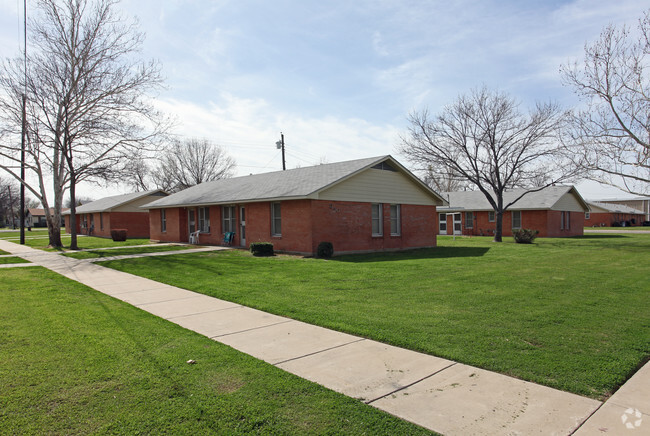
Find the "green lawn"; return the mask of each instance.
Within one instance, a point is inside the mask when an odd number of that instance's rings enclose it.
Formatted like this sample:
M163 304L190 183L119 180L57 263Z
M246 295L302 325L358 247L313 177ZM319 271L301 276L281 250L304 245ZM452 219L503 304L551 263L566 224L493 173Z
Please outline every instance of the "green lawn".
M424 430L366 405L299 378L258 360L41 268L35 267L27 271L19 268L3 270L0 284L0 434L331 434L430 434ZM193 366L185 362L190 359L197 361Z
M68 252L62 255L78 259L101 258L124 255L151 253L170 251L178 251L193 248L185 245L181 246L175 245L165 245L161 246L154 245L146 247L132 247L116 248L104 250L99 249L91 251L75 252Z
M3 250L0 250L0 255L4 255L11 254Z
M537 239L533 245L514 244L511 239L501 244L492 242L490 238L463 238L439 237L439 248L389 254L353 255L327 260L282 256L258 258L239 250L104 262L108 266L270 312L488 369L594 398L604 398L624 382L643 360L650 355L650 311L648 254L650 250L650 235L589 235L580 238L558 239Z
M30 263L29 261L19 257L15 256L10 256L8 257L0 257L0 264L11 264L26 263ZM0 253L0 254L4 254L2 253Z
M78 238L78 248L83 249L89 249L115 247L152 244L149 238L138 238L128 239L122 242L116 242L111 239L91 236L82 236ZM51 251L53 249L48 248L49 240L46 238L32 239L26 239L25 244L33 248ZM62 235L61 241L64 246L64 250L69 249L71 237Z

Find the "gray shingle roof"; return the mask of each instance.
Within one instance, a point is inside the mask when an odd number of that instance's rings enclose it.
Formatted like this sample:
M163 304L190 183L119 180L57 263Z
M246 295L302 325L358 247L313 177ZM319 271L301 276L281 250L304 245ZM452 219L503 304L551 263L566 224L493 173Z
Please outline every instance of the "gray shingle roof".
M108 212L113 209L138 199L157 193L164 193L160 190L152 190L150 191L138 192L120 195L106 197L77 207L75 212L78 214L85 213ZM70 214L70 212L68 211L62 215Z
M266 201L284 199L297 199L308 198L318 192L348 178L361 171L386 160L390 160L395 163L414 179L419 180L404 168L391 157L392 156L382 156L314 166L218 180L197 185L148 204L142 207L148 209L219 204L226 204L238 202ZM431 190L432 195L439 196Z
M608 212L614 213L635 214L639 214L643 215L644 213L643 211L627 206L618 204L595 202L588 202L589 205L598 208L603 209ZM601 211L592 210L592 212L599 212Z
M550 186L540 191L528 193L509 208L511 210L538 210L551 209L560 199L565 194L573 190L578 197L580 202L588 209L587 205L573 186ZM439 212L465 210L470 211L489 211L493 209L483 193L480 191L461 191L444 193L441 195L449 200L449 207L438 207ZM525 189L515 189L504 193L504 204L508 204L523 193Z

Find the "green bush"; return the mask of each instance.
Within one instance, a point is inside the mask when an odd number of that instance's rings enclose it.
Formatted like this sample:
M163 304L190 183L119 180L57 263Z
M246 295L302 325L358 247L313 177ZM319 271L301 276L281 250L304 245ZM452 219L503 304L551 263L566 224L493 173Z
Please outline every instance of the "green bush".
M516 243L525 243L529 244L533 242L539 232L538 230L528 229L519 229L512 232Z
M112 230L111 231L111 237L113 241L126 241L127 239L127 229L114 229Z
M334 253L333 244L330 242L320 242L317 248L317 257L322 258L330 258L332 257Z
M250 244L250 249L251 253L255 256L273 256L274 254L273 244L269 242L256 242Z

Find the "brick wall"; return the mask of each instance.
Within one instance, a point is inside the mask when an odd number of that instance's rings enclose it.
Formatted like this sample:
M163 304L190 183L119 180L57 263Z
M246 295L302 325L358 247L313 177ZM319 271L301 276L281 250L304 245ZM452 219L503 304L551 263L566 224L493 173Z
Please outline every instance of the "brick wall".
M580 212L570 212L569 223L569 229L561 229L561 211L539 210L525 210L521 212L521 227L533 229L539 231L538 237L565 237L583 235L584 217L584 213ZM478 211L473 213L473 224L472 228L467 228L466 212L461 212L462 226L462 234L476 236L493 236L496 228L496 221L490 222L488 211ZM502 236L512 236L512 211L508 210L503 214ZM447 216L447 235L453 235L453 214L449 213Z
M592 212L589 219L585 219L585 226L589 227L612 226L613 222L629 221L632 226L640 226L644 220L645 215L641 214L632 214L610 213L594 213ZM634 220L634 224L630 221Z
M246 248L253 242L273 242L275 250L310 254L315 252L319 243L325 241L332 242L336 253L355 251L393 250L435 246L437 232L435 206L401 205L401 236L390 236L390 209L388 204L384 205L383 212L384 236L374 238L371 233L371 203L339 202L315 200L281 201L281 236L271 236L271 202L248 203L244 205L246 213ZM160 210L151 210L150 231L152 239L167 242L187 242L188 238L187 216L188 212L186 208L166 209L167 229L164 233L160 231ZM221 217L221 206L211 206L210 211L211 233L200 235L200 244L221 244L223 240ZM235 205L237 220L236 233L233 246L241 246L240 209L242 205Z

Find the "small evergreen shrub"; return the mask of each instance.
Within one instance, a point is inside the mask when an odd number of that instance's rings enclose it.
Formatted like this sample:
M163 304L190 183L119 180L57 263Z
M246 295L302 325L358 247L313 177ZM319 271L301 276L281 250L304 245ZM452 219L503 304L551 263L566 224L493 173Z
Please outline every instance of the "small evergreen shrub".
M533 242L539 232L538 230L528 229L519 229L512 232L516 243L525 243L529 244Z
M332 257L334 253L333 244L330 242L320 242L317 248L317 257L322 258L330 258Z
M250 249L251 253L255 256L273 256L274 254L273 244L269 242L256 242L250 244Z
M112 230L111 231L111 237L113 241L126 241L127 239L127 229L114 229Z

